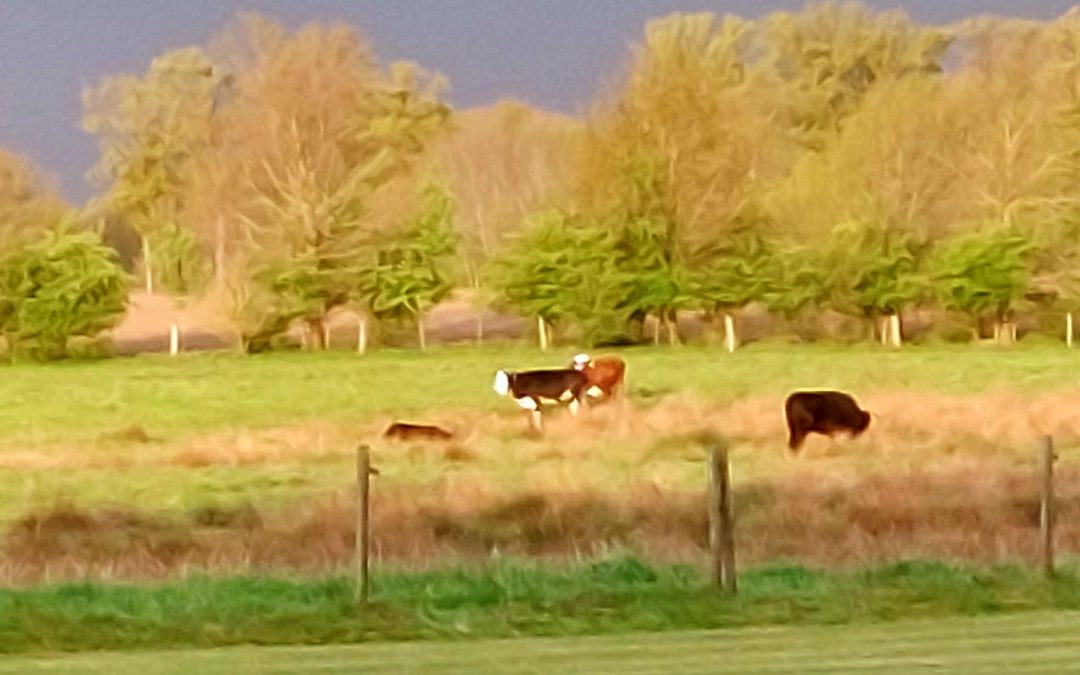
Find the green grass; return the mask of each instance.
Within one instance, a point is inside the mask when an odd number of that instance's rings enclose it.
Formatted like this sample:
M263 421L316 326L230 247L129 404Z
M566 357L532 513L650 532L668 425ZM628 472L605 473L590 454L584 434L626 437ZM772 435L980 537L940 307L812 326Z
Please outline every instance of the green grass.
M575 350L566 348L543 354L532 348L434 348L426 353L383 350L364 357L348 353L287 354L247 357L232 355L188 355L174 359L161 356L41 365L18 365L0 369L0 449L20 449L53 443L93 443L99 434L134 424L142 425L152 436L166 438L240 427L267 427L309 420L362 420L378 413L411 414L446 406L504 410L508 404L490 390L492 374L498 367L517 368L568 363ZM755 394L783 394L795 386L835 387L861 391L883 388L906 388L970 394L997 387L1034 391L1075 385L1076 354L1061 347L1041 345L1008 349L966 346L911 347L896 353L869 346L843 347L819 345L790 346L773 344L751 346L731 355L705 347L623 349L631 390L692 390L711 399L727 401Z
M579 637L292 647L237 647L225 649L120 653L104 652L61 656L0 658L0 675L58 672L74 675L87 673L144 674L197 673L207 675L242 673L420 673L436 675L487 673L494 675L632 673L834 673L838 672L909 673L913 671L1003 673L1062 673L1075 670L1080 658L1080 614L1072 612L1028 612L1007 616L946 618L837 626L807 626Z
M499 367L520 368L569 363L575 349L565 347L545 354L529 347L442 347L425 352L382 350L363 357L345 352L316 354L294 353L246 357L230 354L190 354L174 359L164 356L0 368L0 502L0 523L66 501L85 508L119 507L176 512L206 504L252 503L274 509L348 487L351 482L351 449L364 427L378 417L419 417L448 410L491 411L517 422L517 407L491 392L491 374ZM752 396L782 397L795 387L835 387L861 393L895 389L973 394L1000 387L1027 393L1074 387L1078 355L1056 344L1026 344L1010 349L975 346L914 346L897 353L872 346L789 345L756 344L732 354L698 346L618 349L627 361L630 396L644 402L650 393L691 391L704 400L721 404ZM431 484L463 471L475 482L518 492L533 484L536 474L550 471L538 481L558 482L559 464L538 462L538 443L490 435L479 429L480 459L463 466L439 461L414 461L397 451L383 458L381 485ZM634 438L639 447L595 436L596 450L571 461L581 463L577 476L588 476L605 489L618 490L633 482L698 488L702 467L684 460L683 440ZM169 463L170 454L196 443L230 450L239 440L214 434L265 433L309 422L338 431L320 461L309 457L193 468ZM773 476L784 453L782 431L771 447L755 447L736 463L740 477ZM148 431L154 442L102 441L101 437L134 424ZM31 462L4 467L4 459L30 455ZM873 452L850 462L875 463Z
M732 599L706 587L698 571L688 567L652 567L634 558L616 558L587 566L564 568L505 562L482 569L376 574L373 602L366 610L355 607L349 579L293 581L262 578L193 579L157 586L123 586L72 584L0 591L0 651L14 653L173 647L211 647L247 644L333 644L395 640L587 635L787 624L838 624L1043 609L1080 609L1080 580L1070 571L1051 583L1021 568L961 569L933 563L904 563L864 572L829 573L792 566L770 566L742 574L740 594Z

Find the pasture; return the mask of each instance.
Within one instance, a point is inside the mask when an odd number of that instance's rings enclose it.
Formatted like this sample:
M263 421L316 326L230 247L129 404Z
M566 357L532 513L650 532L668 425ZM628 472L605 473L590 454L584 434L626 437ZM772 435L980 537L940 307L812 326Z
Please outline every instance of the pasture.
M358 442L371 442L378 470L374 507L376 562L421 567L436 559L483 559L497 553L581 557L623 546L666 562L698 561L703 541L704 454L689 435L710 426L732 438L741 558L752 564L785 557L821 565L869 565L911 556L998 562L1029 558L1035 499L1034 443L1040 433L1054 433L1060 446L1061 548L1080 549L1079 451L1080 355L1055 344L1032 343L1008 349L964 346L910 347L898 353L868 346L758 344L731 354L704 347L620 350L628 365L628 398L574 419L559 411L549 417L543 439L528 437L522 412L490 389L495 369L569 364L573 349L441 348L422 353L381 351L362 357L348 353L155 357L6 368L0 386L0 521L5 529L0 575L10 581L95 577L165 577L189 569L231 572L290 569L325 572L346 565L351 548L353 451ZM787 452L781 409L784 395L800 387L849 390L877 416L869 432L858 440L811 438L798 457ZM441 423L459 434L452 443L386 443L378 435L393 418Z
M61 656L0 658L0 675L66 672L71 675L107 672L119 675L151 673L200 673L208 675L241 672L280 673L428 673L444 675L485 672L501 675L539 674L552 672L589 674L603 672L640 673L881 673L940 672L1023 673L1070 672L1080 657L1080 612L1026 612L1009 616L944 618L837 626L772 627L586 637L546 637L472 641L281 647L242 647L174 652L98 652Z

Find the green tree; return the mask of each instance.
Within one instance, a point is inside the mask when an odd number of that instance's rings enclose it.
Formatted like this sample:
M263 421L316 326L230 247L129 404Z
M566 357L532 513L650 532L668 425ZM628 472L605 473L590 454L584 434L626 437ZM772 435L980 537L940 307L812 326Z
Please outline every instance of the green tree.
M424 189L421 206L393 240L379 249L375 267L368 271L361 271L362 285L359 295L377 318L406 319L415 322L420 349L427 347L423 324L423 314L447 296L454 287L454 279L451 267L457 250L459 238L453 222L455 210L454 200L442 186L431 184Z
M531 216L524 230L502 255L493 260L490 270L490 284L498 290L502 303L538 320L542 349L547 345L546 325L570 320L581 332L583 339L590 344L625 336L629 310L625 307L630 285L616 262L615 241L610 227L605 227L588 216L549 210Z
M658 320L653 342L659 343L661 327L666 328L669 344L677 343L676 312L690 306L692 302L689 292L689 272L677 257L671 237L674 228L670 222L662 219L639 218L624 224L615 242L615 265L620 279L626 279L626 294L621 306L631 318L639 320L648 315L654 315Z
M729 244L714 252L707 261L693 270L689 284L690 293L709 315L721 314L724 325L725 348L730 352L736 349L739 342L737 330L732 312L756 301L764 301L779 279L773 278L778 272L778 267L767 242L758 235L751 233L736 238Z
M882 343L898 347L902 344L900 313L921 298L927 285L920 263L925 257L906 232L886 230L868 223L849 221L835 228L823 263L829 272L827 303L840 312L870 319L874 325L874 331Z
M130 281L119 265L114 252L102 244L97 236L89 233L67 233L58 231L48 233L43 240L17 248L0 261L0 325L12 355L27 355L37 359L59 358L68 354L68 341L75 336L91 336L113 325L125 311Z
M1012 313L1015 304L1027 294L1032 285L1032 270L1029 264L1033 248L1026 238L1008 229L991 229L995 223L987 223L987 229L958 236L941 243L931 260L931 269L938 298L945 308L968 314L975 323L974 334L978 340L977 320L983 315L992 314L995 324L995 337L1001 342L1010 342L1012 338Z

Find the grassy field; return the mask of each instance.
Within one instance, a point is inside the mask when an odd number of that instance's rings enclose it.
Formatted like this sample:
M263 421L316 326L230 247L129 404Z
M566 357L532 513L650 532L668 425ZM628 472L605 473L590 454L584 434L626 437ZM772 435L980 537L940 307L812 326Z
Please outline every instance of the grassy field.
M965 568L934 563L908 562L860 571L832 572L778 564L743 571L738 596L728 597L708 587L699 569L688 566L654 566L631 557L618 557L570 566L510 560L471 569L447 567L425 572L382 572L376 577L371 606L357 607L350 579L195 578L158 585L63 584L0 592L0 653L44 653L66 651L220 647L250 644L337 644L369 642L615 634L774 625L853 625L902 619L1005 613L1045 609L1080 610L1080 579L1071 565L1064 566L1058 578L1047 582L1036 572L1013 566Z
M370 354L191 355L9 367L0 380L0 528L0 577L19 582L89 576L168 576L187 569L290 569L332 571L346 562L351 548L353 451L358 442L372 443L379 472L375 492L376 557L391 563L422 564L449 557L484 558L496 553L589 556L615 545L678 560L699 559L703 533L704 451L689 438L697 430L713 427L733 439L733 469L742 533L740 555L752 563L788 556L820 564L876 564L909 555L998 561L1028 558L1034 509L1033 448L1039 434L1054 433L1059 446L1063 548L1080 550L1080 475L1074 469L1080 456L1078 355L1056 344L1028 343L1009 349L975 346L913 347L897 352L866 346L756 344L731 355L704 347L627 349L629 398L574 419L561 412L550 416L544 439L529 438L521 412L489 388L495 369L568 364L574 350L440 348L425 353L381 351ZM781 408L785 394L800 387L834 387L850 391L877 416L868 434L855 440L813 438L797 458L787 452ZM387 444L378 435L394 418L438 422L458 433L450 444Z
M627 673L907 673L924 671L978 673L1075 673L1080 662L1080 612L1028 612L1007 616L915 620L848 626L781 627L569 638L521 638L510 640L377 644L319 647L243 647L207 650L121 653L92 653L66 656L0 659L0 674L62 673L73 675L88 673L140 674L199 673L203 675L242 673L419 673L445 675L484 672L496 675Z

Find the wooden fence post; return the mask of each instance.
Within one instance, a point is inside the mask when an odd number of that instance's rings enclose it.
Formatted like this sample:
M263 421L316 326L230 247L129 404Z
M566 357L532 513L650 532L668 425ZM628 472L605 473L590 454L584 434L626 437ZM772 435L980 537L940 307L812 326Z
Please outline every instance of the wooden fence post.
M1056 518L1056 508L1054 498L1053 464L1055 459L1052 437L1048 435L1043 437L1040 446L1041 501L1040 506L1040 536L1042 563L1044 574L1048 577L1054 576L1053 532Z
M361 605L367 605L369 594L369 546L370 538L369 505L371 467L370 462L370 448L362 443L357 450L356 472L358 491L357 519L355 545L355 563L357 567L357 575L356 598Z
M709 449L709 515L711 563L711 573L713 584L724 589L728 594L733 594L737 591L734 536L734 521L730 485L730 476L727 449L724 443L717 439L712 439Z

